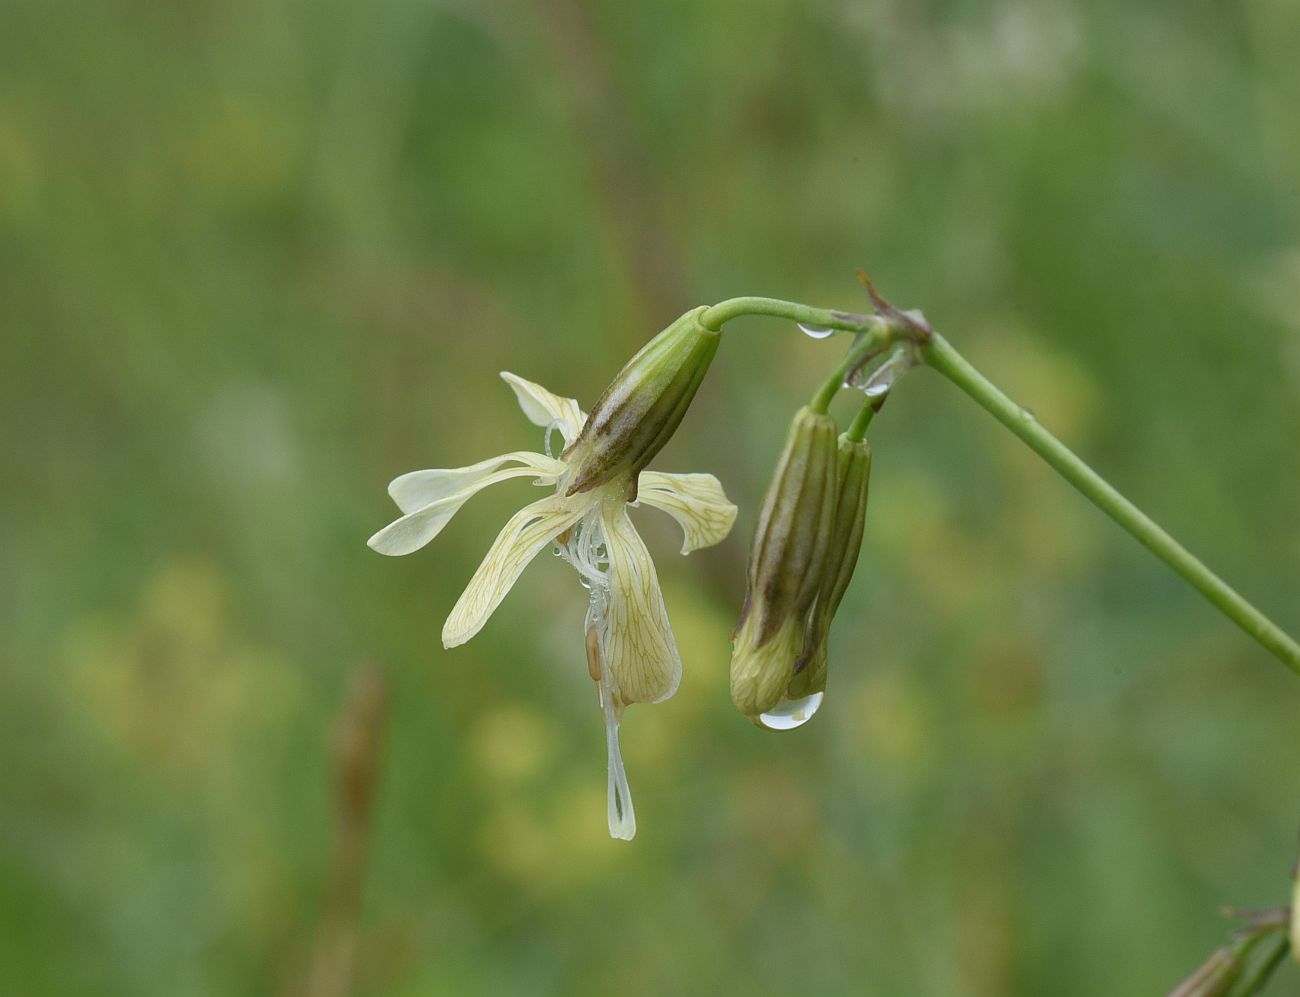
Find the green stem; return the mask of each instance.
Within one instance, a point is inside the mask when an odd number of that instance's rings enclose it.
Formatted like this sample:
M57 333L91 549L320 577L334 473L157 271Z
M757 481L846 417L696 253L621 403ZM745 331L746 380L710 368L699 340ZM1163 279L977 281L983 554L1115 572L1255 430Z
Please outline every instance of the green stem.
M1251 997L1260 993L1287 954L1289 947L1289 940L1283 932L1275 940L1273 946L1256 966L1249 976L1243 978L1241 986L1233 992L1233 997Z
M815 307L779 299L754 296L745 296L725 300L706 309L700 316L700 321L705 327L717 331L728 321L745 316L763 316L787 319L807 326L859 333L859 337L836 369L814 396L809 407L815 412L824 413L850 371L888 344L894 334L893 326L883 317Z
M822 385L809 403L809 408L815 413L826 413L831 402L842 387L850 373L886 348L894 339L895 331L892 326L882 323L859 335L840 363Z
M860 442L864 440L869 426L879 408L879 404L881 400L871 401L864 405L843 435L846 439L853 442Z
M1040 456L1095 505L1177 572L1222 612L1292 670L1300 675L1300 645L1221 579L1102 478L1036 421L1033 415L1007 397L974 368L938 334L930 334L918 343L923 360L954 383Z
M813 307L799 303L764 297L747 296L729 299L709 307L700 317L701 324L716 332L725 322L738 317L753 315L788 319L814 328L819 327L840 331L859 332L882 325L882 320L876 316Z

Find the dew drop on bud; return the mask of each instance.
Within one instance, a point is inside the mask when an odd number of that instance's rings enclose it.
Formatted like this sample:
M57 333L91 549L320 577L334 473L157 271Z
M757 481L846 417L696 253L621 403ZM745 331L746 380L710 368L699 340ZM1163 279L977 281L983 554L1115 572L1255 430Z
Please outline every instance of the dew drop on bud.
M836 330L831 328L802 323L796 323L799 329L804 333L811 338L819 340L828 338L834 334Z
M824 692L818 691L797 700L781 699L771 710L759 715L758 724L765 729L776 731L783 731L795 729L804 725L816 714L824 699Z

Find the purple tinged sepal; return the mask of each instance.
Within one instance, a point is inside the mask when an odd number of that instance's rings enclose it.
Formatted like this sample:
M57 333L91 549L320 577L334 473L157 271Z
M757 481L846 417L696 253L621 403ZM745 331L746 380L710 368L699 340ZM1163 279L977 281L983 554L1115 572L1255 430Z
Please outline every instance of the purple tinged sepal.
M596 402L577 439L563 456L575 469L566 494L584 493L627 475L629 482L629 500L635 500L638 475L671 438L689 407L717 351L721 333L701 325L700 318L707 306L701 306L686 313L651 340L627 363Z

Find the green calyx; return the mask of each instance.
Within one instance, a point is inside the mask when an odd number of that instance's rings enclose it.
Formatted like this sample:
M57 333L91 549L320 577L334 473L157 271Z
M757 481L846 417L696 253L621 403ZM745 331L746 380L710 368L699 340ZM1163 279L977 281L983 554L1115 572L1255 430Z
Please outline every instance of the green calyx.
M838 441L837 466L838 495L831 532L830 550L816 601L808 620L801 654L795 666L786 694L788 699L797 699L825 690L827 669L827 640L831 624L852 579L861 549L869 491L871 460L871 444L846 432Z
M598 399L579 436L565 454L577 467L568 494L586 492L627 474L632 498L635 494L637 476L672 437L689 407L717 351L721 334L700 323L705 306L690 310L666 328L632 357Z
M789 682L801 653L806 619L822 586L832 541L832 523L837 500L837 461L834 419L804 407L796 413L761 508L750 559L745 608L735 633L732 661L732 696L738 707L750 717L775 707Z

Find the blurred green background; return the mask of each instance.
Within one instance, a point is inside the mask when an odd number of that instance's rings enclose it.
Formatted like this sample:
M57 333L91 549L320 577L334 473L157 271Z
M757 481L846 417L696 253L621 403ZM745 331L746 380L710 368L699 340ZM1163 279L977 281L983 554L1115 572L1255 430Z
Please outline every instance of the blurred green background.
M924 311L970 359L1294 634L1300 621L1300 15L1294 0L709 2L342 0L6 0L0 22L0 990L25 994L325 994L337 991L353 946L357 995L832 994L1162 994L1227 935L1218 907L1283 902L1300 822L1300 684L952 388L925 370L910 375L872 430L877 460L863 562L834 632L830 696L815 723L784 737L757 731L729 704L727 635L740 607L748 533L786 422L840 352L775 321L737 321L683 429L655 466L716 472L743 511L728 542L682 560L672 523L642 511L687 669L678 696L627 715L624 743L641 829L630 846L605 837L602 727L582 651L584 595L567 566L540 558L478 639L447 653L440 624L506 515L535 493L515 482L482 494L430 548L403 560L377 557L363 541L396 514L383 490L395 474L540 445L496 371L507 368L589 404L632 350L687 307L747 292L862 309L853 269L865 266L892 300ZM390 687L360 911L340 914L333 736L362 663L376 662Z

